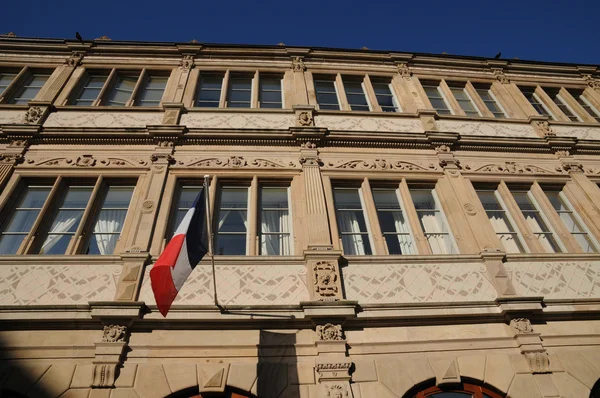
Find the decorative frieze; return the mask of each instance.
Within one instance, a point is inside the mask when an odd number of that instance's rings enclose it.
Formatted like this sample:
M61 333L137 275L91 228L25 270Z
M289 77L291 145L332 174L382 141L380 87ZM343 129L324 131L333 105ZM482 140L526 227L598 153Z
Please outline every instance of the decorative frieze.
M97 158L89 154L85 154L74 157L63 157L44 159L27 159L26 164L33 166L62 167L78 167L82 168L95 167L143 167L147 166L148 162L139 158L119 158L115 157Z
M338 324L335 325L330 323L323 325L316 325L316 331L317 335L320 340L331 341L339 341L343 340L342 330L342 326Z
M376 159L372 160L357 160L343 161L336 164L332 162L327 163L327 167L338 169L350 169L373 170L383 170L406 171L421 171L426 172L434 170L439 170L439 167L432 163L425 165L420 162L394 161L383 159Z
M508 161L503 163L495 163L483 165L465 165L461 168L465 170L476 173L486 173L509 174L560 174L565 172L559 167L557 167L553 170L547 169L542 167L529 164L522 164L512 161Z
M225 168L277 168L296 167L295 163L290 161L286 165L281 159L275 159L271 160L262 158L247 159L242 156L228 156L230 157L216 158L199 158L193 159L188 162L180 161L177 162L178 165L184 165L190 167Z

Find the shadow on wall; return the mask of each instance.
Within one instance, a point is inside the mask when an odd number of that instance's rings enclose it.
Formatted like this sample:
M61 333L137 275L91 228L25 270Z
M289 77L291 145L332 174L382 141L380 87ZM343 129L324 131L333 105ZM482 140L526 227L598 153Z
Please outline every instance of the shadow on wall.
M256 395L261 398L282 397L300 397L299 384L292 382L297 379L297 359L295 346L296 342L296 336L295 332L277 332L261 330L258 351L258 356L256 390Z

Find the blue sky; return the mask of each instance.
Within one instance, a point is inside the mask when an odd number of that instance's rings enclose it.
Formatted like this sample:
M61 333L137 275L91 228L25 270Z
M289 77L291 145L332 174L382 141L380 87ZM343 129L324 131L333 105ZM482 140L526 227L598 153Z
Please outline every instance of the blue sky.
M501 50L503 57L545 61L600 64L600 0L573 0L568 2L555 0L455 1L397 1L367 0L363 1L315 0L276 1L272 0L189 1L185 0L132 2L125 0L79 1L49 0L7 1L1 7L0 32L14 31L20 37L73 38L78 30L86 40L106 35L115 40L157 41L173 41L184 42L195 39L201 42L247 44L276 44L283 41L286 45L354 48L359 49L364 46L371 49L468 55L492 57Z

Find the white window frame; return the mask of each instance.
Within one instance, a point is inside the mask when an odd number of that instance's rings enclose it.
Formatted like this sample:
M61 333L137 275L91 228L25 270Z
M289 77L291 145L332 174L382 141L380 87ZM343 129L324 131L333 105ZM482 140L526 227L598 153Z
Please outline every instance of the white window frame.
M315 91L316 103L318 110L321 110L320 105L318 98L318 92L316 86L316 82L319 81L330 81L333 83L334 91L335 91L338 104L338 109L336 110L342 110L342 102L340 98L339 92L339 88L337 83L336 75L331 75L334 77L331 80L323 79L326 75L323 75L317 74L317 78L313 78L313 83ZM323 111L334 111L334 109L323 109Z
M465 95L477 113L479 117L483 116L481 111L467 90L465 86L454 86L451 84L449 84L450 92L452 92L452 89L460 89ZM454 98L458 104L460 109L464 112L467 117L473 117L471 116L466 114L466 110L462 108L460 102L453 93L454 97Z
M556 93L556 98L570 111L573 116L575 116L578 122L583 122L582 118L579 115L568 103L561 95L560 93ZM568 115L565 114L566 117L569 118L569 121L573 122Z
M557 233L548 217L542 209L539 203L536 199L534 195L529 188L526 193L529 199L536 209L540 215L547 227L548 231L552 233L554 239L561 250L561 253L569 253L569 252ZM539 240L536 235L534 238Z
M522 234L515 221L511 213L508 209L501 195L496 188L493 192L496 199L502 208L507 218L511 224L511 226L516 233L519 242L523 248L525 253L530 253L531 251L522 235ZM517 253L507 253L510 254L519 254Z

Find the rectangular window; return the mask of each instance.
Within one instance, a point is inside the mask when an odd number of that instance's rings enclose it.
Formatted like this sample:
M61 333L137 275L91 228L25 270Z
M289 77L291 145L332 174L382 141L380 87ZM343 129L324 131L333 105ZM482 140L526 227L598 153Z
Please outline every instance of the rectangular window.
M374 188L372 192L380 226L388 250L388 254L416 254L416 250L412 238L409 224L401 207L397 189L379 188Z
M21 194L16 206L7 218L0 237L0 254L16 254L21 244L25 238L29 234L43 207L47 199L52 188L51 186L36 186L32 185L25 188Z
M252 100L252 76L243 74L231 74L229 81L229 87L227 101L227 107L234 108L250 108Z
M108 75L96 74L89 74L82 85L79 93L76 98L73 102L73 105L86 106L90 106L95 104L99 98L101 91L105 84L108 77Z
M519 234L516 232L509 214L504 207L495 191L481 190L477 190L478 196L483 206L495 232L498 238L501 242L506 252L511 253L521 253L525 252Z
M544 191L550 202L564 224L580 246L584 252L598 252L597 248L588 231L584 224L573 210L572 206L564 194L560 191L544 189Z
M591 103L585 96L581 90L569 90L569 92L584 109L584 110L598 122L600 122L600 111L594 107Z
M362 81L355 78L347 77L343 77L343 83L347 99L350 106L351 110L358 111L369 111L370 109L365 93L363 86Z
M481 116L480 112L475 105L472 99L464 86L465 85L459 85L455 83L450 84L450 89L462 110L465 112L466 116L473 117L477 117Z
M529 191L511 190L511 192L516 202L528 225L531 229L537 239L538 239L547 253L562 252L553 232L549 227L532 195Z
M559 93L559 89L553 89L545 88L544 90L552 100L559 108L564 114L566 116L573 122L577 122L581 121L580 117L578 116L566 102L563 97Z
M451 235L444 215L439 205L434 189L411 189L410 192L424 235L428 242L433 254L452 254L457 252L453 239Z
M551 119L556 120L554 116L547 107L543 103L535 92L535 87L518 87L529 102L534 108L539 115L547 116Z
M219 107L224 75L222 74L205 73L201 72L200 77L198 93L196 101L196 106L201 107Z
M333 78L319 77L321 78L315 78L314 82L315 86L316 93L318 105L321 110L340 110L339 102L335 86L335 82Z
M56 188L32 185L24 187L16 206L7 217L8 221L3 227L0 240L0 254L19 254L23 240L28 236L33 237L33 243L26 254L70 254L74 252L104 255L113 254L124 223L133 192L134 187L101 183L97 182L98 189L92 184L80 185L67 183L55 184ZM36 230L32 230L37 221L39 225Z
M247 239L248 207L248 196L249 188L245 187L221 186L216 227L215 254L220 255L246 255Z
M11 104L26 104L30 101L33 100L38 93L46 82L50 76L49 74L41 74L35 73L27 77L25 81L17 91L10 101Z
M488 86L478 85L474 85L477 92L489 111L493 114L495 118L503 118L508 117Z
M202 191L203 187L202 185L182 185L177 192L177 196L175 209L173 217L173 221L170 228L171 230L169 236L171 238L176 229L179 225L183 219L185 215L191 207L201 191Z
M372 84L375 94L377 101L383 112L400 112L401 110L398 104L396 99L393 94L390 82L388 82L377 80L372 80Z
M431 104L438 114L451 114L450 109L439 86L439 83L433 82L422 82L422 86Z
M342 242L343 250L346 255L371 255L371 249L368 232L363 211L362 202L358 188L346 188L336 187L334 190L334 200L336 208L336 215L338 227Z
M106 105L113 106L126 106L133 94L139 75L128 75L120 74L116 77L116 81L107 101Z
M9 73L3 72L1 73L0 74L0 95L3 93L6 88L10 85L17 75L16 73Z
M282 80L281 76L276 76L262 75L262 73L259 77L259 87L260 85L259 100L260 108L283 108L282 97Z
M287 255L291 254L290 214L288 203L288 188L282 187L276 187L262 186L260 193L260 248L260 254L265 255Z
M155 107L159 107L165 90L168 79L166 76L148 75L139 90L136 96L135 106Z

